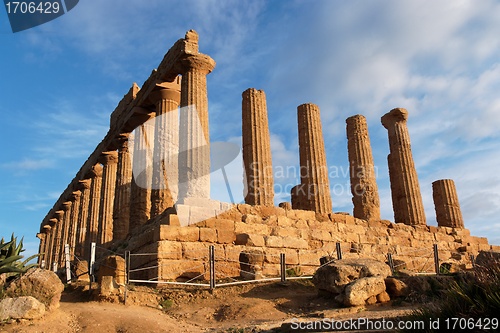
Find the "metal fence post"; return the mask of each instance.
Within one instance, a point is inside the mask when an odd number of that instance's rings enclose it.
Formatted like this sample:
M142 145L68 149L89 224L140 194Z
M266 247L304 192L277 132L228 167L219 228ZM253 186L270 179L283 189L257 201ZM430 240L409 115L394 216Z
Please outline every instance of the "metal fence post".
M395 273L395 269L393 260L392 255L393 254L389 253L387 255L389 265L391 270L391 274L394 275Z
M52 271L55 273L57 273L58 265L57 267L57 262L53 262L52 265Z
M434 258L435 270L436 274L439 274L440 272L439 262L438 245L436 244L433 245Z
M214 247L215 246L211 245L209 247L209 259L210 279L210 290L212 290L216 287L215 280L215 264Z
M65 244L65 248L64 246L65 252L65 261L66 279L66 283L71 283L71 269L70 264L71 266L70 259L70 253L69 244Z
M342 259L342 255L341 244L340 242L337 242L336 245L337 259L340 260Z
M126 286L129 282L130 266L130 251L126 251L125 254L125 273L124 271L125 277L125 282Z
M286 282L286 266L285 253L280 253L280 265L281 281L282 283Z
M94 242L91 243L90 253L89 272L90 281L92 284L94 277L95 269L95 265L96 247L96 243Z
M41 267L43 269L47 268L46 267L46 261L45 260L41 260L40 268Z

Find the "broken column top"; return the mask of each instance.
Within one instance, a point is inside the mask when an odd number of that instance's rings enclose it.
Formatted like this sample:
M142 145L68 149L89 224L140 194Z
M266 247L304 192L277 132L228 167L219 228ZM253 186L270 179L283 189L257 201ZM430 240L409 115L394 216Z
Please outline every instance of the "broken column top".
M388 128L389 124L396 122L402 121L406 121L408 118L408 112L406 109L402 108L395 108L381 117L381 119L382 125L386 128Z

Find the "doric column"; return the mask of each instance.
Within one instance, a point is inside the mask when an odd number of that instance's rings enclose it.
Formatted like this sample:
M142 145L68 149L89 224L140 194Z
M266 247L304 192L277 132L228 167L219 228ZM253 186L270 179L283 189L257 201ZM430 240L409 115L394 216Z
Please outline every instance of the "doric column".
M366 118L361 115L356 115L346 119L347 127L346 127L348 143L348 152L350 168L350 174L351 190L353 197L352 199L354 207L353 212L354 217L366 220L380 220L380 201L379 197L375 171Z
M117 173L118 153L115 151L110 151L108 152L103 152L99 159L103 166L102 186L101 195L101 202L99 214L100 220L98 231L99 235L98 240L98 244L105 244L113 240L113 207L115 196L115 190Z
M88 176L92 179L91 183L90 192L89 208L87 233L85 248L85 253L87 253L87 249L90 247L90 243L97 242L98 229L99 221L99 217L101 197L102 179L103 169L102 165L98 163L92 167L88 174Z
M48 244L47 254L46 257L47 267L50 269L51 266L53 261L56 243L57 241L57 225L58 221L56 218L53 218L49 219L49 224L51 228L50 231L50 241Z
M208 104L206 77L215 67L215 61L207 55L199 54L188 56L182 60L183 70L182 74L181 91L180 134L179 179L179 201L184 203L184 199L189 197L210 199L210 148ZM190 38L198 39L194 32Z
M69 240L69 232L71 221L72 201L67 201L62 203L62 209L64 212L63 218L62 233L60 248L59 265L61 267L64 263L64 259L65 253L64 254L65 245L68 244Z
M274 187L270 141L270 136L268 122L266 99L264 91L250 88L242 93L242 141L243 161L246 174L246 190L245 203L252 205L259 205L274 206Z
M311 103L299 105L297 109L300 162L301 186L306 195L305 200L308 209L320 213L328 213L332 212L332 204L330 192L327 166L319 107Z
M79 213L80 205L81 192L78 190L73 192L70 198L72 205L70 219L70 224L68 238L68 242L70 249L70 257L72 261L75 253L75 249L76 237L78 225L78 217Z
M394 214L396 223L404 223L408 225L425 225L426 221L425 214L416 171L412 155L411 148L410 139L406 123L408 116L407 110L400 108L396 108L384 115L381 119L382 124L388 131L390 154L388 161L391 184Z
M61 240L63 227L64 226L63 221L64 211L62 210L58 210L54 212L54 214L55 218L57 222L56 221L55 228L56 226L55 240L53 248L53 254L51 263L59 263L60 257Z
M128 234L129 230L130 206L132 172L132 168L128 141L130 134L126 133L119 136L118 161L116 186L115 191L116 191L114 204L113 221L113 240L120 240L125 239Z
M45 260L44 256L45 258L44 252L47 239L47 235L44 233L37 233L36 236L40 241L39 243L39 247L38 254L39 254L38 259L38 264L41 265L43 259L44 260Z
M150 219L151 201L152 165L152 153L154 150L154 127L152 121L147 121L134 131L133 138L133 175L131 185L131 197L129 226L129 230L133 230L135 227L143 225Z
M77 225L76 237L75 244L75 254L81 258L85 258L85 254L88 249L89 248L85 248L85 244L87 244L86 239L88 232L88 222L90 199L91 185L92 179L85 179L78 181L78 188L81 193L79 212L78 216Z
M432 183L434 206L435 204L436 218L439 226L458 228L464 228L464 224L459 203L454 181L450 179L444 179L442 180L438 180Z
M179 127L179 115L178 110L180 99L180 76L173 82L165 82L160 85L150 94L149 98L156 106L155 129L153 163L153 173L151 195L151 217L157 216L170 207L173 207L177 200L178 192Z

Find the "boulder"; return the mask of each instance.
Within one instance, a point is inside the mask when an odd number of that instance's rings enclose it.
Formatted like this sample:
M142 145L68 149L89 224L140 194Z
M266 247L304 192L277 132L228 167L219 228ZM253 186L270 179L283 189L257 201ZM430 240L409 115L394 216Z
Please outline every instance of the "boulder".
M357 306L362 305L369 304L375 304L377 295L385 292L385 284L383 276L372 276L370 277L366 277L360 278L347 285L345 289L344 304L347 306ZM375 299L375 302L372 301Z
M385 303L390 301L390 295L385 291L376 296L377 300L377 302L381 303Z
M121 257L116 255L112 255L106 257L100 261L97 273L98 278L98 282L101 283L103 276L112 276L117 284L121 285L125 285L125 260Z
M25 296L27 295L32 296L45 305L49 311L59 307L59 303L63 289L64 291L64 285L55 273L51 271L38 268L31 269L25 274L12 281L9 285L6 291L6 295L10 297Z
M85 260L77 260L73 262L72 263L72 270L78 281L86 281L86 282L90 281L89 274L89 265L87 261Z
M490 267L494 265L500 265L500 252L492 251L480 251L475 260L475 264L479 266L488 267Z
M409 290L407 284L402 281L398 279L390 277L389 277L385 279L386 290L390 297L397 297L406 296L409 294Z
M15 298L6 298L0 301L0 320L15 319L35 319L39 318L43 316L45 312L45 305L32 296L22 296Z
M377 276L382 277L382 280L391 274L389 266L382 262L371 259L343 259L339 260L336 260L319 268L315 273L313 277L313 282L318 289L327 291L331 293L338 294L342 293L348 284L361 278Z

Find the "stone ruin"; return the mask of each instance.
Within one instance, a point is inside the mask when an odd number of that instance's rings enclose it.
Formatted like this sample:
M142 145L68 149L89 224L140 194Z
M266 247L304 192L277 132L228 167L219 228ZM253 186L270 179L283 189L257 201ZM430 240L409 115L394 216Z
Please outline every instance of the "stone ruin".
M198 34L192 29L168 51L159 65L139 89L135 82L111 115L109 131L84 164L41 223L39 259L49 269L64 265L64 246L69 243L71 260L89 260L90 244L94 241L100 248L143 255L131 257L130 268L155 267L135 272L135 279L166 280L193 277L207 272L208 245L214 245L217 259L226 262L217 269L223 276L240 276L239 260L258 269L259 276L280 275L279 253L286 253L286 265L300 265L304 273L313 273L321 257L335 252L337 241L350 246L345 256L366 256L383 260L388 252L411 265L418 265L429 258L414 258L409 254L418 249L431 249L438 244L441 261L452 260L464 267L470 266L469 256L498 247L490 246L486 238L471 236L469 230L465 229L453 180L437 180L432 185L438 227L427 225L417 174L412 155L407 124L408 112L401 108L393 109L381 118L382 125L388 130L390 152L388 160L395 223L380 218L380 204L366 119L360 114L346 119L352 200L354 205L353 215L333 212L319 106L309 103L297 107L301 175L300 183L291 189L291 202L274 206L272 163L265 92L251 88L242 93L242 141L243 163L246 169L245 204L229 204L210 199L210 146L206 76L215 68L215 61L207 55L198 52ZM198 121L202 131L178 130L194 127ZM180 223L180 212L189 219L187 223ZM190 111L176 113L180 106Z

